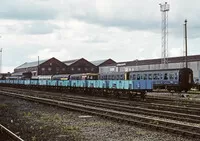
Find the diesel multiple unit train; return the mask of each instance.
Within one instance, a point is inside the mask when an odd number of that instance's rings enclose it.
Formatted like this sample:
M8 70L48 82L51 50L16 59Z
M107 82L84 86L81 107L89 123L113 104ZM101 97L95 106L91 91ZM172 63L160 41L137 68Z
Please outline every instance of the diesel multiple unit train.
M153 89L167 89L168 91L172 91L179 92L184 91L186 92L191 89L194 83L193 78L193 71L189 68L180 68L176 69L170 69L152 70L136 71L123 73L121 72L115 73L99 74L99 79L102 80L152 80L153 84Z
M180 68L176 69L150 70L141 71L121 72L103 73L99 74L94 73L74 74L66 74L58 75L42 76L32 77L32 79L21 80L19 79L14 79L0 80L0 85L18 85L19 87L24 86L43 88L48 88L65 89L83 91L90 91L96 93L98 92L103 93L107 93L122 94L131 93L135 92L143 94L148 91L152 91L154 89L166 89L170 91L180 92L183 91L187 92L193 85L193 71L189 68Z

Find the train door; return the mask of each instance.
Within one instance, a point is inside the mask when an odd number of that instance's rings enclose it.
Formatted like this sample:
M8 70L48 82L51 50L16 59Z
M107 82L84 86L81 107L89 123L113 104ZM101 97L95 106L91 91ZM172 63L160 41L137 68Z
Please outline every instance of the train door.
M125 80L130 80L130 72L125 72Z
M193 74L189 73L189 77L188 82L190 85L192 82L192 75Z

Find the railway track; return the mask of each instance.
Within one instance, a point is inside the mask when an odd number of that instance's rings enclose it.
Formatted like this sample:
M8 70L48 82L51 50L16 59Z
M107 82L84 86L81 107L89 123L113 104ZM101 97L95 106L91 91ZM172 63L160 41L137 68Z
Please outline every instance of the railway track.
M157 110L163 110L176 111L176 109L180 111L178 112L188 113L190 112L195 114L200 114L198 111L200 107L200 102L193 101L182 99L178 100L180 99L163 98L153 97L147 97L145 101L141 101L141 99L133 99L133 101L123 100L119 100L119 99L114 102L114 100L112 99L101 99L110 103L110 102L118 104L124 104L134 106L142 106L147 108L151 108L155 109L156 106L157 108ZM62 97L60 98L68 97L66 98L72 97L72 98L76 96L77 99L79 99L81 98L86 100L90 97L84 97L80 95L77 95L79 96L73 94L59 93L53 92L39 91L31 90L33 96L34 95L41 95L48 97L53 96ZM25 89L7 88L1 88L0 90L2 90L6 91L30 94L30 90ZM97 97L99 98L96 97L92 100L97 100L101 98Z
M6 141L25 141L19 137L8 129L2 125L0 123L0 136L2 141L4 140L4 141L8 140Z
M109 107L113 106L116 110L117 107L121 108L121 111L128 110L135 113L139 114L143 114L151 116L156 116L164 118L175 119L173 120L187 121L195 123L199 123L199 118L200 114L199 109L200 111L200 106L194 108L190 106L182 105L177 106L176 104L174 105L164 104L160 104L156 102L155 103L151 102L150 103L141 101L136 101L138 102L132 101L116 101L108 99L101 99L89 97L85 97L70 95L65 95L57 93L45 92L37 91L33 91L32 94L28 91L24 91L13 89L14 90L10 90L10 92L14 92L28 94L28 95L37 96L45 98L49 98L58 100L67 101L72 101L76 103L91 105L93 104L95 107L95 103L98 103L98 106L102 106L101 105L105 107L105 103Z
M110 104L104 100L105 101L99 102L101 101L94 101L90 100L86 101L81 98L79 100L76 98L72 99L74 98L69 99L66 103L66 99L58 100L53 100L48 98L31 96L22 94L18 94L4 91L0 92L6 95L12 96L28 100L39 102L66 108L73 110L84 112L91 114L98 115L103 117L110 118L115 120L122 121L134 124L135 125L147 126L148 127L175 133L182 134L188 136L196 137L200 138L200 127L198 126L193 126L181 123L176 123L176 121L168 121L162 120L164 119L149 117L150 113L151 113L155 114L150 116L160 117L169 115L171 115L166 118L170 118L170 116L174 117L178 117L178 116L176 115L181 113L172 113L164 111L162 111L164 112L147 109L137 109L137 107L122 105L111 103ZM175 120L183 120L182 116L183 117L187 117L185 121L197 123L199 123L200 117L196 115L191 115L191 116L182 114L183 115L179 115L179 118ZM141 111L140 114L136 112ZM144 116L145 114L149 116Z
M145 103L158 103L162 104L177 105L177 106L180 105L184 107L194 107L192 108L196 107L199 108L200 106L200 101L195 101L187 99L176 98L176 99L168 97L163 97L149 96L149 94L146 98ZM70 93L56 92L50 92L44 91L32 90L30 90L36 93L41 93L41 92L43 93L56 95L60 95L60 96L64 95L68 95ZM1 87L0 89L5 90L16 90L20 92L20 90L23 94L23 92L27 92L31 91L27 89L20 89L8 87ZM141 99L140 98L136 98L132 100L135 101L139 101L137 100L141 101ZM70 94L73 95L75 94Z

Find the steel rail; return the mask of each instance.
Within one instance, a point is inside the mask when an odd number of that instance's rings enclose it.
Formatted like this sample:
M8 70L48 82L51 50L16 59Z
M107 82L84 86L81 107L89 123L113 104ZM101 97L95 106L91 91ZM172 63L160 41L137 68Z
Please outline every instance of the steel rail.
M1 132L7 134L5 135L10 136L8 137L15 141L25 141L18 136L12 132L4 126L0 124L0 130Z

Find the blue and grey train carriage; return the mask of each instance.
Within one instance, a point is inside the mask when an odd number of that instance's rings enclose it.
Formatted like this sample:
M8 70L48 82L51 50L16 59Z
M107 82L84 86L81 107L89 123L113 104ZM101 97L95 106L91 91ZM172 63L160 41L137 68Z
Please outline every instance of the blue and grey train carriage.
M99 75L99 79L104 80L152 80L154 89L166 89L170 91L175 91L179 92L184 91L186 92L192 88L194 82L193 79L193 71L189 68L179 68L177 69L170 69L152 70L136 71L128 72L122 73L124 72L109 73L101 74Z

